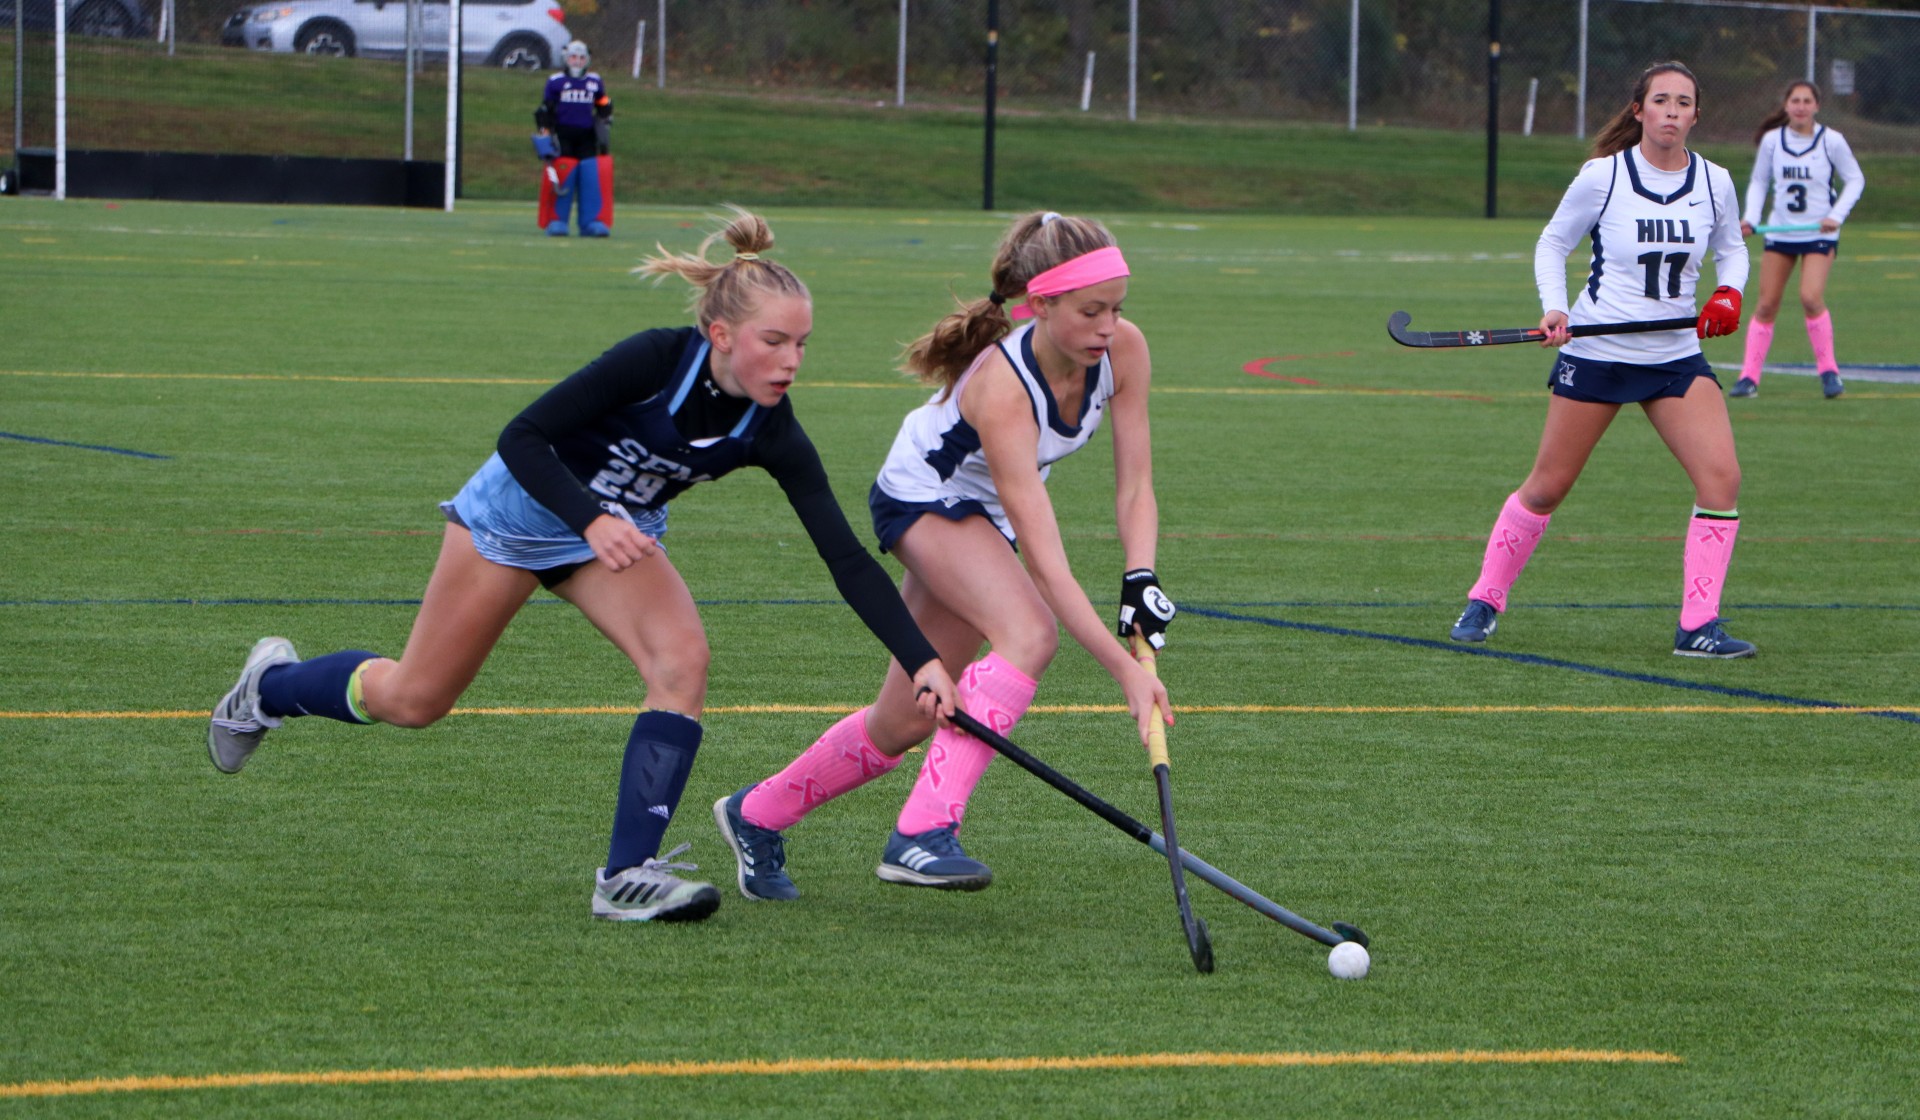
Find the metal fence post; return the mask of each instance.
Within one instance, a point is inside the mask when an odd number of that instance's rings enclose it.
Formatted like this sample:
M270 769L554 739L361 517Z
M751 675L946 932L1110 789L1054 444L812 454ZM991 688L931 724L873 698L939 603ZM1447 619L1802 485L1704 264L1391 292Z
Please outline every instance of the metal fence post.
M896 94L896 107L904 107L906 94L908 0L900 0L899 10L898 31Z
M1350 11L1350 24L1348 50L1348 131L1357 131L1359 33L1360 25L1360 11L1359 0L1351 0Z

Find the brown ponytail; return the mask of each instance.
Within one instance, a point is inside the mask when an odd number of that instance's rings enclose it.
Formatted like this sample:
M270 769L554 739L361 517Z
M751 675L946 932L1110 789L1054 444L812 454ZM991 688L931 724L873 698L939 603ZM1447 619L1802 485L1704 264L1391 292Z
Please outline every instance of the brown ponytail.
M1596 135L1592 152L1593 158L1606 157L1638 144L1642 137L1642 124L1635 116L1641 109L1653 79L1661 73L1678 73L1694 84L1696 115L1700 98L1699 82L1689 68L1677 61L1667 61L1650 66L1638 77L1627 105L1614 115Z
M1821 97L1819 88L1814 82L1807 80L1798 80L1791 83L1782 94L1781 103L1775 110L1762 120L1755 132L1754 141L1756 145L1771 131L1786 123L1789 119L1785 106L1786 100L1790 98L1795 90L1803 87L1809 90L1817 105Z
M992 285L989 296L964 303L939 321L929 333L907 345L902 354L902 369L926 383L950 389L983 350L1011 332L1013 323L1003 303L1024 298L1028 283L1042 272L1092 251L1117 244L1111 233L1096 220L1036 211L1016 218L1001 240L991 268Z

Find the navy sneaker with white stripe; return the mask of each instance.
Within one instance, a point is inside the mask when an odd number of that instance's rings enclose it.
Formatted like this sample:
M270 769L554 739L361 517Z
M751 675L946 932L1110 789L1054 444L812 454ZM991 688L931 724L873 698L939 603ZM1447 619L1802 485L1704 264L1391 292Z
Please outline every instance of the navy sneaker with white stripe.
M744 819L740 810L745 797L754 787L749 785L715 802L713 809L716 822L723 837L736 856L738 886L743 897L752 900L788 901L799 897L797 887L785 872L784 836L779 831L758 826Z
M673 858L688 849L689 845L682 844L660 857L646 859L643 863L608 876L604 868L597 869L592 904L593 917L622 921L692 921L704 919L716 911L721 901L720 892L710 884L680 879L671 872L697 870L697 864L672 862Z
M1674 651L1675 656L1722 659L1750 658L1757 651L1754 644L1730 637L1717 619L1691 631L1676 628Z
M1844 385L1837 371L1824 371L1819 374L1819 379L1825 399L1831 399L1841 396L1844 391Z
M1471 598L1465 609L1452 628L1450 634L1452 640L1462 642L1484 642L1497 628L1497 611L1492 604Z
M897 830L892 833L876 871L878 877L889 882L942 889L975 891L986 888L992 882L992 872L986 865L966 855L958 842L954 826L948 825L909 837Z

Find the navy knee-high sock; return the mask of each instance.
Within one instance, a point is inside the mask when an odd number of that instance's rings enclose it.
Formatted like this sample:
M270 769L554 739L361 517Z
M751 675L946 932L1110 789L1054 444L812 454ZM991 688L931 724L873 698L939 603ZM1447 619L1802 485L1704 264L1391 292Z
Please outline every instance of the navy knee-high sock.
M359 709L357 696L351 695L354 675L361 665L378 658L378 654L363 650L347 650L304 661L272 667L262 674L260 682L260 709L268 717L279 718L313 715L355 724L374 723Z
M641 712L634 723L624 756L606 871L609 876L657 855L665 831L680 800L702 738L702 724L679 713L651 710Z

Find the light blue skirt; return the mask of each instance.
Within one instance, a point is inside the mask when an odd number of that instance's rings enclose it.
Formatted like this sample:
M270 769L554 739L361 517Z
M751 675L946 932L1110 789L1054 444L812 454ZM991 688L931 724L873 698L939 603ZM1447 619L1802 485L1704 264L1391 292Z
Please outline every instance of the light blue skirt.
M592 561L595 554L584 539L522 488L496 452L467 482L452 500L439 504L443 512L469 529L477 551L486 559L502 565L536 571ZM658 541L667 530L667 508L644 511L637 517L618 503L602 502L607 511L632 522L642 532Z

